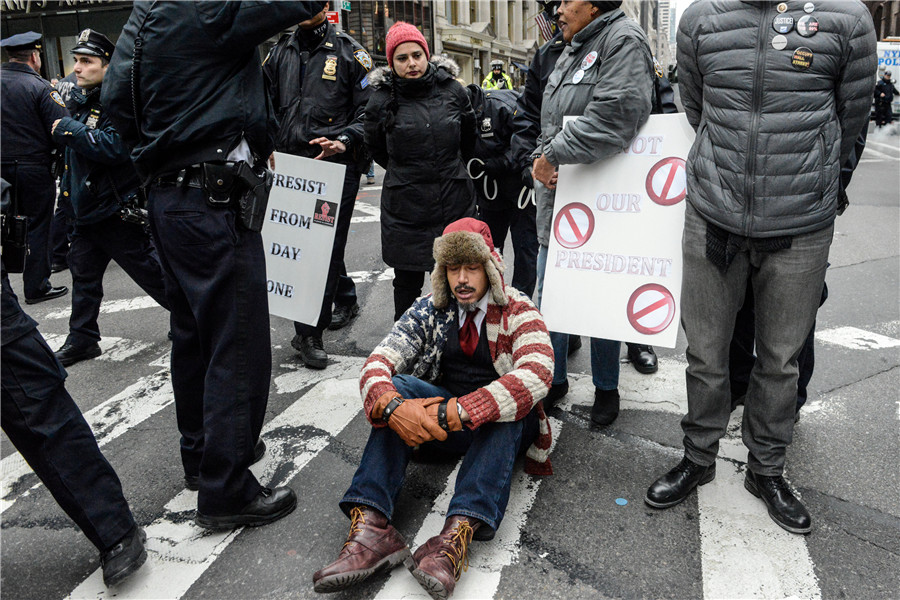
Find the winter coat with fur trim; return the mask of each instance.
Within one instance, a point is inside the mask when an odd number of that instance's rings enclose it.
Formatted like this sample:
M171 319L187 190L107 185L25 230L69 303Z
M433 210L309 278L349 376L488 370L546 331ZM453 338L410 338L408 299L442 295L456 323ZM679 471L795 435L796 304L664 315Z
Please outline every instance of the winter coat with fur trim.
M524 294L509 286L496 290L492 284L484 326L494 367L499 377L488 385L457 399L472 420L464 425L474 429L488 422L521 420L532 410L537 410L540 424L539 435L527 452L525 469L528 474L543 475L553 474L549 458L551 439L549 422L539 401L545 397L551 385L554 365L552 348L546 326L538 310ZM445 285L433 295L420 298L399 320L385 339L375 348L362 369L360 384L365 413L374 427L386 426L382 421L372 421L370 413L375 402L381 395L396 390L391 378L397 374L408 374L433 383L438 382L441 372L441 359L450 328L456 325L457 304Z
M433 57L427 73L419 79L401 79L393 75L389 67L382 67L369 73L369 80L374 89L366 109L364 126L366 143L376 162L386 169L381 200L381 238L383 260L393 268L416 271L430 270L433 265L431 253L432 243L449 223L476 214L474 189L464 166L474 146L475 126L474 114L464 87L454 79L460 70L454 61L443 57Z

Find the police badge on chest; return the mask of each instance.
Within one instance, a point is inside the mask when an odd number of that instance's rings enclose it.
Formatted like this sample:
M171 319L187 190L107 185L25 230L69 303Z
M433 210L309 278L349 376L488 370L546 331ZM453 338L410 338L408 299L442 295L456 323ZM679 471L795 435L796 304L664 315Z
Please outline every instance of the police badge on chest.
M333 55L328 55L323 70L322 78L334 81L336 80L337 60L337 56Z
M482 120L480 127L481 133L481 138L486 138L493 137L491 117L487 117Z
M87 128L92 129L96 129L100 116L100 112L99 108L92 108L90 114L87 119L85 124Z

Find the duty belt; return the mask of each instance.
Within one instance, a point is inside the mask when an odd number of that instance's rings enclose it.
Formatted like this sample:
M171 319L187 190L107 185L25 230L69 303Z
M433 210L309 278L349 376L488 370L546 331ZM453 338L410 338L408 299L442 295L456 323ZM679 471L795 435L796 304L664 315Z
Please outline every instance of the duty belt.
M153 181L154 185L169 185L202 189L202 171L200 165L192 165L176 172L164 174L158 177Z

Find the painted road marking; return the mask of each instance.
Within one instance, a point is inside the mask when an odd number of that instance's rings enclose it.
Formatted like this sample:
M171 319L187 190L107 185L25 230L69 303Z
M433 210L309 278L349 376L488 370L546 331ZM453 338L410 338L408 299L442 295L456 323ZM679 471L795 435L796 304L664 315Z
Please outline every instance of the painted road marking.
M392 281L394 277L394 269L389 267L382 270L362 271L349 272L348 275L353 279L354 283L365 283L385 281Z
M629 322L634 329L640 333L650 335L662 332L672 323L676 310L674 298L671 292L662 285L652 283L641 286L633 292L628 301L626 308L626 315Z
M140 296L136 298L105 301L101 303L100 314L108 314L150 308L163 308L154 300L149 296ZM68 319L71 313L71 306L67 308L51 312L45 315L42 319Z
M517 468L513 481L506 513L494 539L488 542L475 542L470 546L468 571L462 575L454 592L455 597L469 599L490 599L494 597L500 584L503 568L517 562L521 546L520 539L543 478L527 476L521 468ZM425 518L411 546L413 552L443 528L450 502L454 493L456 478L461 464L461 460L448 478L444 491L435 501L432 511ZM376 598L385 600L398 598L427 600L431 598L403 565L393 571ZM560 421L550 417L554 446L563 427Z
M823 342L852 349L863 350L869 350L891 348L900 346L900 340L853 327L848 326L818 331L815 334L816 339Z
M648 195L653 202L662 206L670 206L678 203L686 197L686 165L683 159L676 157L668 157L656 163L650 170L646 179L645 185Z
M148 564L114 590L107 590L102 581L102 570L98 569L73 591L69 598L95 598L150 599L182 597L237 536L242 529L225 532L210 532L196 526L193 521L197 493L183 490L165 506L165 513L145 529L147 536ZM321 382L266 425L262 432L267 444L267 456L251 469L265 486L274 487L286 485L362 411L357 378L336 380L337 369L331 368L331 378ZM318 429L323 432L309 436L300 429ZM330 410L322 410L321 406L328 406ZM350 373L339 373L345 377Z
M590 208L581 203L576 202L564 206L557 215L554 224L554 235L561 246L571 249L580 247L589 240L593 232L595 224L593 213Z
M354 206L354 212L358 211L366 214L363 216L355 216L350 219L352 224L361 223L380 222L380 207L369 203L363 202L358 199Z

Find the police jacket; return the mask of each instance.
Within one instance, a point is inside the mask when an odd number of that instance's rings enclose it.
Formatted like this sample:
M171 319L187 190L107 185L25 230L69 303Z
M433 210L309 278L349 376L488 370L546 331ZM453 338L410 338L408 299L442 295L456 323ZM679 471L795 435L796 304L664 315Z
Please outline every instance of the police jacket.
M589 164L620 153L630 144L640 127L646 123L651 111L655 73L647 39L641 28L620 9L614 9L597 18L577 33L563 51L547 82L541 105L541 135L537 143L538 149L552 165L571 164ZM548 246L555 195L555 191L535 183L537 233L541 245ZM563 127L564 117L578 115L575 120Z
M322 9L324 2L291 2L265 1L219 2L218 1L162 2L137 1L121 33L104 81L102 102L126 143L131 146L134 163L143 180L201 162L223 160L244 138L258 159L267 158L274 147L276 124L271 104L267 98L257 46L283 29L310 18ZM134 105L137 105L139 128L135 122ZM135 103L132 94L132 74L134 78ZM136 37L141 40L140 49L135 47ZM132 73L132 57L138 70Z
M493 71L483 80L481 87L485 89L513 89L512 81L508 74L502 72L499 79L494 78Z
M680 91L687 118L698 133L687 161L687 200L709 222L734 234L760 238L801 234L825 228L834 221L839 200L840 169L850 155L858 135L868 118L876 66L876 43L871 16L862 3L827 0L816 0L812 14L806 14L802 0L786 1L787 10L779 14L776 3L720 0L691 4L680 21L676 42ZM774 28L776 18L796 24L809 34L810 30L799 22L808 16L817 20L817 29L805 37L794 27L780 35Z
M386 67L375 69L369 76L374 89L365 113L365 140L376 162L386 169L381 199L382 256L385 262L393 268L422 271L431 270L433 265L432 248L434 239L441 235L445 226L463 217L473 217L476 213L475 194L465 166L471 156L475 133L474 115L465 88L455 80L459 70L456 63L444 57L433 56L426 74L418 79L399 79Z
M309 145L309 141L321 136L332 140L344 133L351 139L349 151L331 156L328 160L348 164L355 161L368 167L368 157L365 151L363 128L363 116L371 91L367 75L372 67L372 60L366 50L351 37L328 24L325 36L315 48L308 50L303 47L299 31L283 36L264 61L263 69L267 87L279 124L275 145L276 150L313 159L322 151L320 145Z
M485 164L469 163L469 174L474 177L474 186L479 198L479 205L486 210L505 210L514 207L522 187L518 169L515 163L510 144L513 132L513 119L519 94L513 90L485 90L474 83L466 87L475 115L476 134L473 156Z
M888 104L892 102L894 94L900 93L893 84L893 81L888 81L882 78L876 83L875 87L874 96L876 103L881 102ZM884 93L884 97L880 96Z
M533 162L531 156L535 152L537 139L540 133L540 114L543 94L547 81L566 45L560 31L554 37L539 48L530 65L523 93L519 96L513 122L514 132L511 143L516 163L520 170L527 168L530 172Z
M73 116L62 119L53 134L53 139L65 147L66 176L63 193L69 195L75 215L76 224L89 224L98 222L118 212L123 199L134 194L139 186L139 179L131 160L129 149L113 126L108 115L100 104L101 86L86 91L76 87L71 92L70 100L74 108Z
M0 124L2 131L0 138L0 158L3 164L10 164L17 161L21 164L40 165L49 166L52 161L51 153L56 147L51 138L50 132L54 121L69 115L63 100L48 81L42 78L27 64L10 62L2 65L0 79Z

